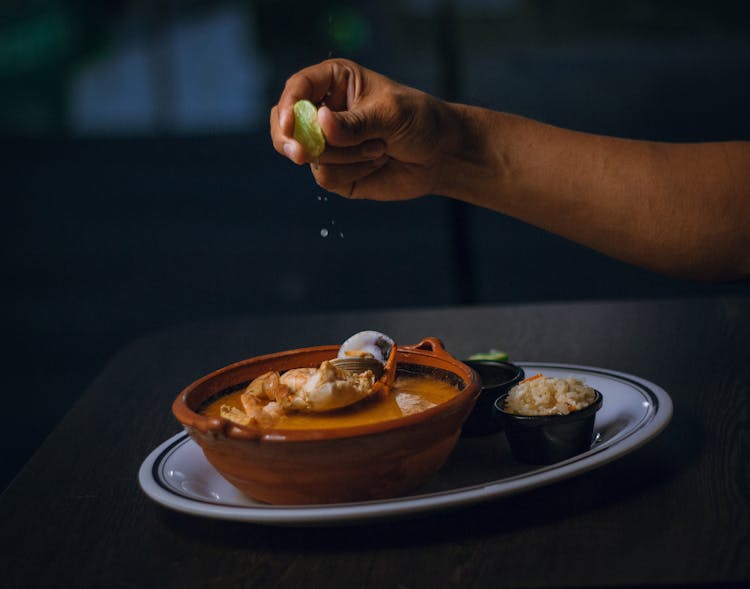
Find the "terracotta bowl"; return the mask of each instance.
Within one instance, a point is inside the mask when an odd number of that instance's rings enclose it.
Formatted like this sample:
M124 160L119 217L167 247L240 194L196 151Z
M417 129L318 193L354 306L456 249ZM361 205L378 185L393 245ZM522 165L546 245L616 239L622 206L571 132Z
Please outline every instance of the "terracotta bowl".
M335 357L339 346L324 346L293 350L253 358L222 368L192 383L179 394L172 406L173 413L202 449L207 459L225 479L251 498L273 504L315 504L364 501L398 496L416 488L440 469L458 441L462 425L470 413L481 391L478 375L470 368L447 353L439 339L426 338L416 345L399 347L396 356L398 367L450 379L457 384L459 391L455 397L423 412L392 420L356 427L307 430L262 429L251 426L240 426L222 418L210 418L196 412L207 400L244 386L254 378L270 370L283 371L297 367L316 367L323 361Z

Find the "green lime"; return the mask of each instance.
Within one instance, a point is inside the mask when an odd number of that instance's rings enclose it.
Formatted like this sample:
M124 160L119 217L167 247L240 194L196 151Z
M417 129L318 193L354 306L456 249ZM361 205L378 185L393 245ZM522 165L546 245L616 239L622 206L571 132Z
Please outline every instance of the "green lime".
M323 133L317 121L317 109L314 104L307 100L301 100L296 102L294 106L295 122L293 135L295 140L299 142L311 158L318 158L323 152L326 145Z

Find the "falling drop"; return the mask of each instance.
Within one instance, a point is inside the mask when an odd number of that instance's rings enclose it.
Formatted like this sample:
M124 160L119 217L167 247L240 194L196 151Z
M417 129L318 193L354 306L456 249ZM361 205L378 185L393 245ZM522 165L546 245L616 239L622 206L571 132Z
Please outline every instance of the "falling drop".
M339 232L339 237L343 239L344 238L344 234L343 232Z
M324 228L323 227L320 231L320 234L323 238L327 237L329 232L328 229Z

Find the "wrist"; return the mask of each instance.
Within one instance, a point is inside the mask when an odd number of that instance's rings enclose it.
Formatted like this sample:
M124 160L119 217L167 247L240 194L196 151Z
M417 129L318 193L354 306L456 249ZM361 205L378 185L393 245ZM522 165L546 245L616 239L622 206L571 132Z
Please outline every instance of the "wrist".
M496 140L500 135L501 114L477 107L445 102L442 127L444 131L440 149L441 156L436 171L435 193L485 207L496 208L496 195L503 191L502 186L507 174L505 162L507 161L502 152L502 144Z

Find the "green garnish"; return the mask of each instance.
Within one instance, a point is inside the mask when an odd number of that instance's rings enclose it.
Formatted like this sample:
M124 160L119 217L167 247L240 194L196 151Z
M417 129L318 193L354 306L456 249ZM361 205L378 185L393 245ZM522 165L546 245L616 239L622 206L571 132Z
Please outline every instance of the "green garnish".
M499 350L491 349L490 351L486 352L477 353L469 356L468 360L502 361L508 361L509 355L505 352Z

